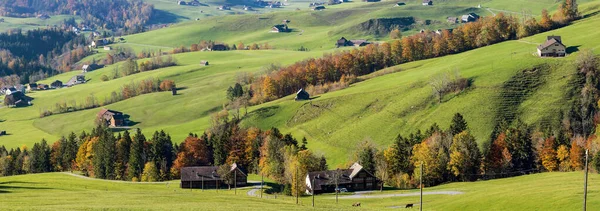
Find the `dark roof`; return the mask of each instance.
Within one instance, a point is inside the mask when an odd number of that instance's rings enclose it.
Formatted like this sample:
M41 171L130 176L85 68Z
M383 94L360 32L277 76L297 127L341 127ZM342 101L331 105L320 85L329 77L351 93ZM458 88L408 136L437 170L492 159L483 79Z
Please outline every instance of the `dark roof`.
M351 180L350 176L353 170L351 169L342 169L338 170L328 170L324 171L310 172L308 173L308 177L312 180L314 177L314 186L315 186L314 190L317 191L322 190L322 186L333 185L335 185L335 178L336 174L338 178L338 185L341 184L347 184L352 183L352 178Z
M338 46L339 45L345 45L348 41L346 38L342 37L337 41Z
M549 36L548 35L547 40L555 39L561 43L562 43L562 39L561 36Z
M100 111L97 115L98 118L100 118L107 114L111 116L116 119L120 119L124 118L122 112L111 110L103 108Z
M370 43L366 40L351 40L350 43L351 41L354 45L359 46L363 45L364 44L368 44Z
M560 37L556 38L558 36L550 36L548 40L544 43L538 46L538 50L539 48L540 50L548 47L554 44L559 44L564 47L567 47L563 45L565 44L561 44Z
M218 172L219 166L196 166L194 167L183 167L181 170L181 181L209 181L222 180ZM247 176L235 163L231 165L230 172L236 170L240 175Z

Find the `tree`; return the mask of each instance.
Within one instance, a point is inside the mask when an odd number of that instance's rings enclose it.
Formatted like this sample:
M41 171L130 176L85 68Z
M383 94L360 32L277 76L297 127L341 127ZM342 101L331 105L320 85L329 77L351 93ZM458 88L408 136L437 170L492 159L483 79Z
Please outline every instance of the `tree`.
M542 14L539 25L540 25L541 29L542 28L546 31L552 29L554 24L546 9L543 9L542 12Z
M401 39L402 37L401 31L397 28L395 29L393 29L390 33L390 39Z
M205 134L198 139L197 135L189 134L187 138L181 143L179 151L173 165L173 168L176 169L176 172L180 172L181 168L188 166L203 166L212 165L210 148L207 142L207 135Z
M599 173L600 173L600 150L597 152L596 152L592 160L592 164L595 170Z
M227 184L228 185L228 189L231 189L231 185L233 185L235 181L234 180L235 175L234 171L231 170L231 165L225 164L218 166L217 173L222 181L223 179L223 183Z
M159 180L159 173L154 162L148 162L144 165L143 172L141 175L141 181L144 182L155 182Z
M559 169L561 171L567 171L570 169L569 156L569 150L566 145L560 145L557 150L557 157Z
M467 123L463 117L460 113L456 113L454 116L450 125L450 132L452 135L456 135L468 129L468 127Z
M358 163L367 171L372 173L375 174L376 166L376 162L375 158L377 151L371 144L369 141L364 141L358 148L355 154L355 158Z
M557 153L554 149L555 144L554 137L551 137L546 139L543 145L543 148L541 156L542 164L545 169L550 172L555 171L558 167L557 159L556 157Z
M128 166L127 170L128 174L128 180L133 180L133 178L140 178L140 174L142 173L142 169L144 166L143 154L144 152L144 145L146 141L145 136L141 133L141 129L138 128L134 137L131 145Z
M570 168L573 170L581 170L583 169L584 151L582 147L578 144L576 140L573 140L571 146L569 153Z
M116 179L120 180L124 180L127 178L126 171L127 164L129 160L132 141L129 132L126 130L123 135L118 141L116 147L116 158L115 171Z
M481 155L478 147L474 137L467 131L463 131L454 136L452 144L450 148L450 161L448 167L456 177L460 178L463 181L472 181L476 179L479 171Z

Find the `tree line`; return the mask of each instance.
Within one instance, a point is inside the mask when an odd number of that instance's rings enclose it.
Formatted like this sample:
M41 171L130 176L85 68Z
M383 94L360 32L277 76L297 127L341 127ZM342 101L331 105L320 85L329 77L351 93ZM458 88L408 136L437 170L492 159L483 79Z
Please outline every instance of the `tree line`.
M79 16L83 19L82 24L89 26L110 30L118 30L126 34L142 32L146 24L150 19L154 12L154 6L141 1L119 0L90 0L68 1L40 0L0 0L0 15L12 17L32 17L43 14L56 14L75 15Z
M300 89L310 86L317 86L340 81L343 77L355 77L365 75L389 67L412 61L420 60L458 53L493 44L523 37L564 26L578 18L577 8L571 4L565 3L551 18L544 9L540 23L533 18L529 18L521 24L517 18L500 13L495 16L481 18L477 21L464 24L454 29L435 32L427 31L410 36L400 38L399 34L394 35L400 39L385 43L369 45L363 48L325 55L320 58L312 58L281 68L277 71L265 75L256 79L250 86L253 94L251 103L256 104L280 98L294 93Z

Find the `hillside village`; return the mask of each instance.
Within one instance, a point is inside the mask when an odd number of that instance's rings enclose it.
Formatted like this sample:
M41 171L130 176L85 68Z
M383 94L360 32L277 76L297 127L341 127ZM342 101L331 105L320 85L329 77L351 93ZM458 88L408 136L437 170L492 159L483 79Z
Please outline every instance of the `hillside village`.
M597 136L600 57L597 26L600 2L593 0L572 0L529 2L519 0L482 2L416 1L242 1L141 1L117 0L111 3L100 0L96 3L80 1L55 13L39 6L57 7L45 1L19 4L1 3L0 12L6 26L16 27L0 34L0 195L9 209L78 209L323 210L419 208L437 210L571 210L596 207L600 165L600 140ZM93 5L110 12L102 21ZM153 200L138 196L140 188Z

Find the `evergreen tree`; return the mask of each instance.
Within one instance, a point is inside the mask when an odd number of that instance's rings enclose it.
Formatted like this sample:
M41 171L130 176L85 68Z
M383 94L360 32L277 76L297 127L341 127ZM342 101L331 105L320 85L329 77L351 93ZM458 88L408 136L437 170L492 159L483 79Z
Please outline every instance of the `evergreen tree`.
M144 144L146 140L140 129L138 128L134 137L131 145L128 166L127 170L128 174L128 180L131 180L135 178L140 179L140 175L142 172L144 165L143 156L144 148Z
M116 148L116 154L115 175L116 179L123 180L127 178L127 175L125 175L127 164L129 160L130 156L130 151L132 142L131 137L128 131L126 130L121 138L118 140Z
M467 123L464 119L462 115L460 113L456 113L453 118L449 129L450 129L451 134L454 135L458 134L468 129Z
M363 166L364 169L373 174L375 174L375 164L376 166L375 158L376 150L368 141L364 141L366 142L362 143L357 152L356 155L358 163Z

